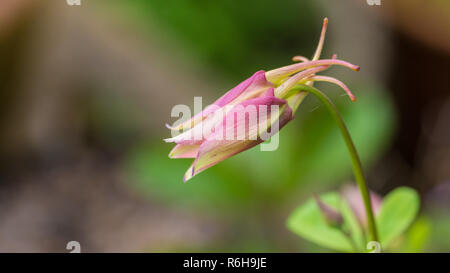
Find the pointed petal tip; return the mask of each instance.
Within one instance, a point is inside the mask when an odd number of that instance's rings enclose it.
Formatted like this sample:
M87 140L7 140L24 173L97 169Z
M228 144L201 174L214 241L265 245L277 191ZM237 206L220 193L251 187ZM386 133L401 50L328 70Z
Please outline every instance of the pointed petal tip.
M313 194L313 197L322 215L327 223L331 226L338 226L342 225L343 221L343 217L341 213L334 208L322 201L317 194Z
M169 153L169 158L173 159L188 158L196 158L200 144L178 144L173 147L173 148Z
M185 183L189 180L194 177L195 174L194 169L194 165L195 161L186 172L183 178L183 182Z
M183 178L183 183L187 183L192 177L193 179L193 176L189 176L185 175Z

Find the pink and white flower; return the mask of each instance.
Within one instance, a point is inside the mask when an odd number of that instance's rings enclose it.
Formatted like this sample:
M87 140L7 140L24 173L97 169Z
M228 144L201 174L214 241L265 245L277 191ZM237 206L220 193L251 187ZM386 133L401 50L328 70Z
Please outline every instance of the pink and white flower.
M171 138L165 139L166 142L177 143L168 156L172 158L194 158L194 161L184 176L184 182L202 171L234 155L256 146L275 134L294 117L295 112L307 93L295 88L298 84L312 85L315 81L322 81L334 83L342 87L354 102L355 98L345 84L334 78L316 75L316 73L323 71L333 65L345 66L358 72L359 67L345 61L337 59L335 55L329 59L319 59L322 50L328 19L325 17L318 46L314 55L311 60L301 56L295 56L292 60L301 62L268 71L258 71L249 78L230 90L201 112L185 122L173 127L167 126L173 131L182 133Z

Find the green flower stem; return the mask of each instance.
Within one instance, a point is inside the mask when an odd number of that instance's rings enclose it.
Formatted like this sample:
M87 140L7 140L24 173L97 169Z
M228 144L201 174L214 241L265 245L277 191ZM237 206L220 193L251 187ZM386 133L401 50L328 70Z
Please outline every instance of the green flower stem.
M357 183L361 193L365 208L366 213L369 232L372 241L378 241L378 236L377 232L375 219L372 207L371 199L365 179L363 173L361 162L358 154L351 137L349 132L341 116L336 107L333 103L324 93L317 89L313 87L306 85L296 85L299 89L313 94L326 106L333 118L336 122L339 128L344 139L350 155L354 174Z

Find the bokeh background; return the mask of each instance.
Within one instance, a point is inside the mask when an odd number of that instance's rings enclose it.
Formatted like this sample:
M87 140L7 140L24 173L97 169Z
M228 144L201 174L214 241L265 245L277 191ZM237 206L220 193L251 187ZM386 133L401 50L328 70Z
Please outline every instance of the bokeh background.
M419 190L422 204L419 218L391 251L426 252L450 251L450 2L446 0L381 0L381 6L370 6L363 0L212 1L138 0L81 0L81 6L68 6L66 1L2 0L0 4L0 252L66 252L67 241L80 241L82 252L177 252L186 251L319 252L328 251L298 237L285 227L289 213L313 194L338 189L352 181L350 161L340 134L318 99L308 96L294 119L281 133L279 150L272 152L248 151L223 162L183 185L182 177L191 160L170 160L167 155L172 146L161 141L170 134L163 124L174 122L169 113L175 104L193 105L193 96L202 96L205 105L260 69L266 70L291 63L292 55L313 55L324 16L330 20L323 56L337 55L362 67L359 73L340 68L331 68L328 74L341 78L356 94L358 101L354 104L336 87L325 84L318 86L331 96L342 112L361 155L371 189L382 196L400 184Z

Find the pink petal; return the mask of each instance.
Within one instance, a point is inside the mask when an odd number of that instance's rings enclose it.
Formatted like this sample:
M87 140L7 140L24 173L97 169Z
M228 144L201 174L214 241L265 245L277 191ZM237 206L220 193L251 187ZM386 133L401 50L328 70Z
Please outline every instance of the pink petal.
M234 129L239 125L234 123L231 127L226 124L226 119L224 119L223 126L218 130L209 136L200 146L197 157L186 173L184 179L186 181L202 171L234 155L251 148L265 141L258 137L254 140L247 139L241 140L234 139L232 140L227 140L223 133L230 129ZM259 107L265 105L269 111L271 105L279 105L280 107L279 117L274 120L279 123L279 129L281 129L286 123L292 119L292 111L285 100L282 100L273 96L273 89L272 89L266 93L266 96L248 100L240 104L242 106L255 105L258 109L257 114L259 111ZM258 122L253 124L248 122L249 114L245 113L245 120L248 125L246 128L247 135L250 132L256 132L259 125L267 127L273 126L271 124L267 125L267 120L272 117L268 114L268 118L266 119L260 119L258 114ZM232 109L227 116L228 119L232 115L237 114ZM277 133L278 131L271 130L269 135L271 136ZM235 123L243 122L242 118Z
M173 130L180 130L184 128L191 128L193 127L219 108L223 107L231 103L237 104L241 101L258 96L270 88L274 86L272 83L267 81L265 75L265 71L262 70L255 73L249 78L242 82L238 85L226 93L212 104L208 106L201 112L196 115L187 121L177 126L170 128Z
M190 145L199 144L204 141L204 139L208 137L211 132L206 129L209 128L214 128L216 124L222 122L222 118L220 116L216 116L212 114L205 119L198 123L192 128L183 132L180 134L170 138L164 139L165 142L171 143L173 142L179 144Z
M181 144L177 144L171 151L169 154L169 157L172 158L196 158L200 145L201 144L187 145Z

